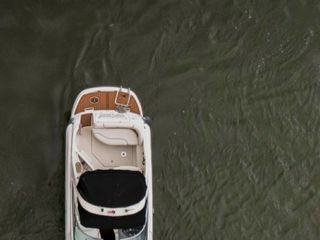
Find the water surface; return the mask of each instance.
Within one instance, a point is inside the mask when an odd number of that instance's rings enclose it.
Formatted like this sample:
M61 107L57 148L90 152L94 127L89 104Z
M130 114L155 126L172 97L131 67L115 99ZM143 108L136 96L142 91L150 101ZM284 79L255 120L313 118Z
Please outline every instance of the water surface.
M80 0L58 1L1 1L0 6L0 123L2 127L0 142L0 239L10 240L64 239L64 134L72 104L78 92L87 87L106 85L131 87L141 99L145 114L152 117L154 182L154 239L158 240L265 239L318 239L320 220L320 164L319 142L320 112L319 104L320 54L320 3L311 0L275 1L228 0L224 1L84 1Z

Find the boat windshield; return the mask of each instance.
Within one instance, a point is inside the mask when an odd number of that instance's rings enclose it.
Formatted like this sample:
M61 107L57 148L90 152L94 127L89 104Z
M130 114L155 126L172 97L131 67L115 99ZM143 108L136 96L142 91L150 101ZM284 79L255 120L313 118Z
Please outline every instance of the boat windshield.
M76 226L75 228L74 235L74 239L77 240L102 240L99 238L95 238L90 236L86 234L82 231Z
M147 240L147 229L146 225L142 228L138 228L124 229L120 229L118 230L116 235L117 235L116 239L123 240ZM86 234L77 227L75 227L75 230L74 235L75 233L74 239L77 240L102 240L99 238L95 238L90 236Z
M122 229L121 228L118 232L119 236L119 240L147 240L147 224L146 224L141 228L140 226L140 228Z

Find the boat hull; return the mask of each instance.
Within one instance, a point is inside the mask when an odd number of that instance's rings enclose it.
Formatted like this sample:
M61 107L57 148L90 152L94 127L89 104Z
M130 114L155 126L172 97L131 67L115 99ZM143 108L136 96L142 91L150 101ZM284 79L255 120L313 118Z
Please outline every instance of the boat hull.
M140 102L136 95L128 89L124 89L115 87L98 87L84 90L78 95L72 108L70 124L67 126L66 133L65 178L65 239L70 240L79 239L79 226L81 226L77 210L76 185L79 176L77 176L77 164L79 149L77 136L86 129L93 127L93 116L98 113L113 113L115 116L123 114L123 116L135 115L136 121L143 121L143 114ZM143 159L143 170L148 188L148 196L146 200L147 204L146 213L146 239L152 240L153 224L153 204L152 181L152 173L151 132L148 124L144 123L140 129L143 140L143 144L141 144L141 148ZM89 231L87 231L86 239L103 239L96 236L94 230L82 228ZM127 111L119 114L117 111L124 109ZM139 163L137 166L140 167Z

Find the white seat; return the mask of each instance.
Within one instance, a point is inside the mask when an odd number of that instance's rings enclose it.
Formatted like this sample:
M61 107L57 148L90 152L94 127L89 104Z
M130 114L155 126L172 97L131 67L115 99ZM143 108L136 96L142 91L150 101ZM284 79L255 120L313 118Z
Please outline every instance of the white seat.
M138 143L138 138L136 133L134 130L126 128L123 129L119 128L94 128L93 127L92 132L95 138L101 142L108 145L137 145Z
M92 118L92 130L96 138L100 141L105 143L111 145L141 145L143 141L144 126L144 122L140 115L132 113L119 113L115 111L101 111L97 112L94 112Z

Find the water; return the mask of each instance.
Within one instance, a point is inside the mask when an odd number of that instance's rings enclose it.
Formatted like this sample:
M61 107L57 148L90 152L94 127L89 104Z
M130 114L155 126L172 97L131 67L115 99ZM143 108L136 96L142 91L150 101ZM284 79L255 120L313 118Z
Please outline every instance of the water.
M319 135L320 125L319 91L320 67L320 3L311 0L269 1L229 0L225 1L75 1L1 1L0 6L0 97L1 101L0 176L0 240L63 239L64 229L64 133L71 107L77 93L86 87L108 85L131 87L140 97L146 114L152 118L155 210L154 240L175 239L245 239L282 239L318 239L320 219Z

